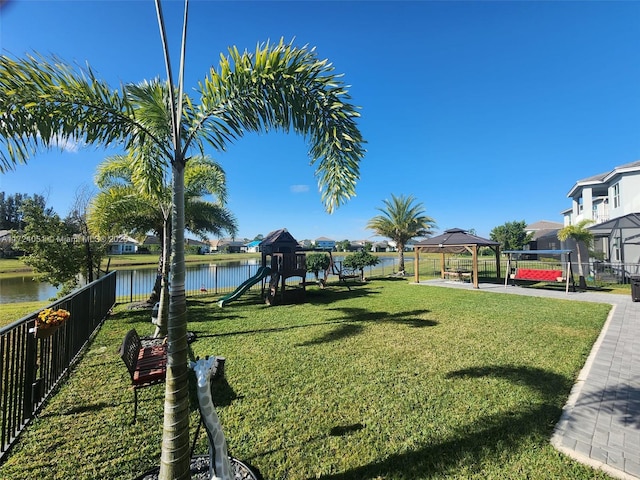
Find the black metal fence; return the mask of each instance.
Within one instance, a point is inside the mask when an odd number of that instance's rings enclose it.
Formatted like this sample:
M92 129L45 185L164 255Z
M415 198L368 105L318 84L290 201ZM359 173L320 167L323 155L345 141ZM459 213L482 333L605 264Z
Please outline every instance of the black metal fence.
M61 308L70 312L70 319L49 338L37 338L35 332L37 311L1 329L0 330L0 443L0 461L18 436L66 375L105 318L115 303L116 272L112 272L81 289L47 306L56 309Z
M204 264L186 267L185 286L187 296L212 295L223 295L231 292L248 279L255 275L261 265L257 263L252 264L228 266L223 264L217 265L208 265ZM150 297L156 278L155 269L144 270L119 270L116 287L116 298L118 303L128 303L145 301ZM397 269L397 258L385 258L381 264L373 267L364 268L365 277L384 276L394 273ZM291 277L286 282L287 286L294 286L300 282L300 277ZM261 283L259 282L249 288L252 290L261 290ZM307 281L313 281L315 277L311 272L307 276ZM411 265L412 259L407 255L407 268ZM329 281L333 280L330 276Z

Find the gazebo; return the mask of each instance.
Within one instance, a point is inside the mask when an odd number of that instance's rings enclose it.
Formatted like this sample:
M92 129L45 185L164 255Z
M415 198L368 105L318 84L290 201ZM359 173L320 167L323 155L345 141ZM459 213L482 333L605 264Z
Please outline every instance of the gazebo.
M445 231L444 233L435 237L423 240L414 244L415 260L415 282L419 284L419 260L420 252L437 253L441 253L441 278L445 278L445 254L450 253L461 253L468 252L472 254L472 262L473 266L472 277L472 281L475 288L479 288L478 283L478 251L480 247L488 247L495 252L497 278L500 279L500 243L473 235L464 230L458 228L454 228Z

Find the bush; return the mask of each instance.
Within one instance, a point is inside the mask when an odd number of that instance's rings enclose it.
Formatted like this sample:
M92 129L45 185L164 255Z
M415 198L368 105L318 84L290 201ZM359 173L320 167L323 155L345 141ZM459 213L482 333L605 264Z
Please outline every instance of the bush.
M306 256L306 267L308 272L313 272L317 281L320 282L319 277L319 272L322 271L326 272L330 265L330 259L328 255L324 253L311 253Z
M346 256L343 262L343 266L355 270L359 270L360 272L361 279L364 280L364 268L368 266L373 266L377 265L380 261L380 259L368 252L362 251Z

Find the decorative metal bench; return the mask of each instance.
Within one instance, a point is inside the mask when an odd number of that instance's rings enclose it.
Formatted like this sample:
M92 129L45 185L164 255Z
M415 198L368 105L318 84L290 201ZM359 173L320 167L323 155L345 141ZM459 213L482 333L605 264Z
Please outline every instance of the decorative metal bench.
M134 412L133 423L136 423L138 398L137 392L139 389L165 382L167 361L167 348L166 344L154 344L143 346L142 342L135 329L131 329L126 335L120 349L120 355L126 366L130 375L131 381L131 386L134 392Z

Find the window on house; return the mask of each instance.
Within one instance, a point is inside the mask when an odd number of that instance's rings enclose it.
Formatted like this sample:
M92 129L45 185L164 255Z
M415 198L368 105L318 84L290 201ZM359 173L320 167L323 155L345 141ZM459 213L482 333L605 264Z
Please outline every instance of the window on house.
M613 202L614 208L616 208L620 207L620 188L619 183L617 183L613 185L612 190Z

